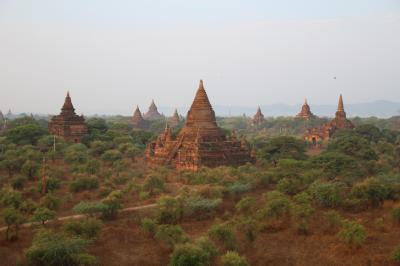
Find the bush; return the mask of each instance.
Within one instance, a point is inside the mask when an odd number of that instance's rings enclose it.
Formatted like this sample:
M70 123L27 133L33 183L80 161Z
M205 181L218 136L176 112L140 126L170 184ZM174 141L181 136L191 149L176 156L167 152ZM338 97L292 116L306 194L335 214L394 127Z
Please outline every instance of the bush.
M42 225L44 225L46 221L53 219L56 217L56 213L54 211L47 209L49 208L40 207L35 210L33 214L32 221L37 222L41 222Z
M393 208L391 212L391 214L393 219L396 223L400 224L400 206Z
M155 237L158 240L163 242L172 247L173 246L178 243L182 243L186 240L183 229L180 226L176 225L159 225Z
M50 178L46 178L46 193L49 192L53 191L60 188L60 183L61 183L60 179L52 177L48 177ZM42 191L42 182L40 179L38 182L38 191Z
M182 203L178 199L171 197L167 196L160 199L159 199L157 203L159 207L158 219L159 223L175 223L179 220L180 220L183 214L183 212Z
M101 157L104 161L113 162L117 161L123 158L121 152L115 149L113 150L109 150L105 152L104 153Z
M300 180L296 178L283 178L279 180L277 184L277 190L278 190L283 193L291 195L293 195L300 191L301 189L301 185L302 185Z
M236 195L244 193L250 191L252 187L251 188L251 184L247 183L234 183L230 185L229 185L227 189L230 194L236 196Z
M40 230L35 236L30 247L24 252L29 265L44 266L55 266L66 265L71 266L90 265L94 265L98 262L95 257L88 254L85 250L89 242L79 238L70 238L65 235L64 234L46 230Z
M352 196L353 196L360 199L364 199L368 201L373 207L380 207L383 203L385 199L389 196L389 189L377 179L375 178L368 178L360 182L355 184L352 189L351 192Z
M172 252L171 257L170 266L205 266L210 264L210 260L211 258L208 253L199 246L194 244L187 243L178 245L174 248L173 254Z
M273 219L277 220L284 216L285 216L289 215L292 208L292 205L289 198L285 195L278 191L273 191L265 194L265 197L267 200L266 206L261 211L262 218L263 217L269 219Z
M152 194L153 194L155 190L162 191L164 191L164 180L159 177L150 175L152 176L147 177L144 183L144 187L143 185L144 190L148 191Z
M227 253L221 257L221 262L223 266L249 266L249 265L245 257L240 256L237 252L231 251L227 251Z
M80 177L73 181L70 185L70 191L75 192L77 192L85 190L90 190L97 189L99 185L99 183L96 177Z
M57 210L60 204L60 198L51 193L47 193L40 201L40 205L47 208L51 210Z
M66 232L76 236L82 236L82 237L91 239L96 237L100 231L102 227L102 222L97 219L93 218L91 218L81 221L71 221L64 224L64 229Z
M154 235L156 233L157 227L158 226L156 221L153 219L147 218L143 218L141 222L141 226L144 231L152 235Z
M338 184L330 183L325 183L318 181L317 181L310 185L309 189L310 193L315 201L320 205L324 207L334 207L339 205L342 201L342 196L340 193L340 188Z
M18 176L14 177L11 181L11 185L14 190L19 190L23 189L24 186L27 180L25 177L21 176Z
M104 204L100 202L89 202L84 201L80 202L73 207L73 211L80 214L84 214L88 216L93 216L97 213L104 211L102 210L106 208L105 204Z
M338 235L339 239L340 239L348 245L352 247L358 247L362 245L365 241L366 237L366 233L365 228L361 225L355 222L349 221L344 221L343 224L343 228L339 231Z
M392 256L394 261L398 263L400 263L400 247L397 247L394 251Z
M195 215L197 216L203 213L209 213L213 211L221 204L222 200L220 199L209 199L199 196L191 196L193 197L185 198L183 202L184 203L183 210L184 215L188 216Z
M223 244L227 249L235 249L236 245L236 238L233 229L228 225L224 223L220 223L222 224L216 224L211 227L208 232L208 234L211 238L216 240Z
M243 198L235 205L236 212L241 213L245 215L249 215L253 213L255 209L256 205L256 200L254 197L248 196Z
M326 221L325 225L327 226L327 230L330 231L335 231L339 229L342 226L344 218L336 211L332 210L324 213L324 217Z

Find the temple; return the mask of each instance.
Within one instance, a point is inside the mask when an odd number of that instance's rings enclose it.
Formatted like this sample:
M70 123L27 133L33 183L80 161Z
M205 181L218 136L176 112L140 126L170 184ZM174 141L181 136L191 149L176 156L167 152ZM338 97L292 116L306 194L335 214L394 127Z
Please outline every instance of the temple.
M264 115L262 113L260 106L259 106L256 113L253 118L252 120L252 124L253 126L257 126L261 124L265 121L264 119Z
M344 107L342 95L340 95L337 111L336 110L335 118L328 123L316 128L307 129L304 137L306 140L314 145L319 145L317 144L321 142L330 139L335 132L339 129L353 129L354 125L351 121L347 119L346 114Z
M300 113L296 115L296 118L299 119L310 120L316 118L316 116L311 112L310 107L307 102L307 99L306 99L301 109Z
M63 106L59 115L53 117L49 123L49 130L51 134L64 138L67 141L78 143L88 133L88 129L83 116L84 115L80 116L76 114L70 96L68 92Z
M154 100L152 100L151 105L149 107L148 112L144 115L144 119L149 120L159 120L164 119L164 116L158 112L157 106L155 104Z
M163 133L154 142L148 143L146 150L146 159L149 165L171 165L180 170L190 170L195 171L203 166L208 167L215 167L223 165L237 166L250 162L254 162L250 148L246 140L243 137L240 141L236 136L235 131L227 138L217 124L214 111L211 105L201 79L195 98L187 115L187 119L184 126L175 138L172 134L171 128L167 125Z
M133 116L131 120L131 125L132 123L133 127L140 128L144 128L146 125L146 121L144 120L140 110L138 106L137 106L134 112Z
M169 121L169 125L172 127L177 127L179 124L181 120L179 115L177 111L177 109L175 109L172 117L170 117Z

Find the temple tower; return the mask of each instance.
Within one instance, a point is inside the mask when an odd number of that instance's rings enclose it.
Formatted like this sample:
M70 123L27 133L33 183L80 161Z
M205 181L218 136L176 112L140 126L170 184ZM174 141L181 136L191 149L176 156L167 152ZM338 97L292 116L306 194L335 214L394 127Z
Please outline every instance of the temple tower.
M300 113L296 115L296 118L299 119L310 120L316 117L312 112L311 113L310 107L307 102L307 99L305 99L305 101L301 109Z
M258 106L257 111L252 120L252 124L253 126L257 126L261 124L265 121L264 116L261 110L260 106Z
M201 79L193 102L187 115L187 119L185 124L176 137L174 138L170 132L170 128L166 127L165 131L158 137L156 141L147 144L146 155L147 162L151 165L172 165L178 169L191 170L197 171L201 166L212 167L216 167L222 165L230 165L234 166L244 164L248 162L254 162L249 146L238 140L234 137L227 138L217 124L214 111L207 96L202 80Z
M68 91L63 105L61 109L61 113L58 115L53 117L49 123L49 130L51 134L64 138L66 141L75 142L80 142L83 137L87 134L88 130L83 115L79 116L75 113L75 110Z
M175 127L179 125L180 121L181 120L176 108L175 109L173 115L169 120L169 124L171 127Z
M148 112L144 115L144 119L149 120L159 120L164 119L164 116L159 113L156 105L155 104L154 100L153 99L149 107Z
M139 106L137 106L134 112L132 119L131 118L131 123L134 127L141 128L145 127L146 124L144 119L139 108Z

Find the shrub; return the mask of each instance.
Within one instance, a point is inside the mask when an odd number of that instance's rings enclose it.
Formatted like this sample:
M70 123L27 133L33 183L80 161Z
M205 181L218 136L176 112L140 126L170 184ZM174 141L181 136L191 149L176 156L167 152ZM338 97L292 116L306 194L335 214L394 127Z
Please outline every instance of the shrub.
M283 193L291 195L296 194L301 188L301 183L299 179L295 178L283 178L279 180L277 184L277 190L278 190Z
M152 235L154 235L156 233L157 227L158 226L156 221L153 219L147 218L143 218L141 222L141 226L144 231Z
M11 180L11 184L12 188L16 190L20 190L23 189L24 186L27 180L25 177L21 176L17 176L15 177Z
M193 197L185 198L183 202L184 203L183 210L184 215L189 216L194 215L194 214L198 215L202 213L209 213L213 211L221 204L222 200L220 199L209 199L199 196L191 196Z
M22 165L21 172L21 173L29 179L31 180L36 176L38 175L40 166L39 165L39 164L34 161L30 160L28 160Z
M73 207L73 211L77 213L84 214L88 216L93 216L97 213L102 212L105 207L106 209L106 207L103 203L99 202L91 202L81 201Z
M40 205L47 208L51 210L57 210L60 204L60 198L51 193L47 193L40 201Z
M398 207L394 207L391 212L392 217L393 219L396 223L400 223L400 206L396 206Z
M175 223L179 220L180 220L183 214L183 210L182 206L183 204L178 199L171 197L167 196L159 199L157 203L159 207L158 219L159 223Z
M354 185L351 191L351 193L354 197L367 200L373 207L377 207L381 206L386 198L388 197L389 193L389 189L377 179L375 178L368 178Z
M50 192L60 188L60 183L61 183L60 179L53 177L48 177L50 178L46 178L46 192ZM38 191L42 191L42 182L40 179L38 182Z
M180 226L176 225L159 225L157 229L155 236L156 239L163 242L172 247L173 246L178 243L182 243L186 240L183 229Z
M327 226L327 230L331 231L335 231L339 229L342 226L344 218L336 211L332 210L331 210L324 213L324 217L326 221L325 225Z
M104 161L107 161L112 162L117 161L123 158L121 152L115 149L113 150L109 150L105 152L104 153L101 157Z
M227 189L230 194L232 195L236 195L244 193L250 191L252 187L251 188L251 184L247 183L248 184L242 183L234 183L230 185L229 185Z
M195 241L195 244L200 247L209 259L213 258L218 254L218 250L217 248L211 240L210 242L210 239L206 237L201 237Z
M221 257L221 262L223 266L247 266L249 265L245 257L240 256L237 252L231 251L227 251L227 253Z
M76 236L82 236L82 237L91 239L96 237L100 231L103 225L101 221L97 219L93 218L91 218L81 221L71 221L64 224L64 229L66 232Z
M342 197L340 193L340 189L338 185L333 183L325 183L318 181L317 181L310 185L309 189L310 193L315 201L320 205L324 207L333 207L338 206L341 202L342 201Z
M257 236L257 234L259 226L256 220L252 219L251 217L250 217L239 220L236 226L236 229L244 235L247 240L251 243L254 242Z
M352 247L358 247L362 245L365 242L366 236L365 228L361 225L355 222L349 221L344 221L343 224L343 228L339 231L338 235L339 239L340 239L348 245Z
M281 217L289 215L292 208L292 205L289 198L285 195L278 191L273 191L265 194L265 199L266 197L267 201L265 208L261 210L261 213L262 217L269 219L280 219Z
M236 212L241 213L245 215L249 215L253 213L255 209L256 204L256 200L254 197L248 196L243 198L235 205Z
M216 224L211 227L208 232L208 235L212 238L220 242L228 249L235 249L236 245L236 238L233 230L229 225L225 223L220 223L222 224Z
M197 245L188 243L184 244L181 244L176 246L174 249L173 253L171 254L171 258L170 265L173 266L204 266L209 265L210 259L210 258L207 253L202 248Z
M147 177L144 184L143 188L147 191L148 191L152 194L155 190L162 191L164 191L164 180L159 177L151 175L152 176Z
M112 191L108 196L101 201L101 202L103 206L102 213L102 217L105 219L112 219L116 217L118 212L118 210L122 208L122 199L123 195L122 191L118 190L114 191Z
M398 263L400 263L400 247L397 247L394 251L392 256L394 261Z
M26 257L29 265L54 266L66 265L71 266L90 265L94 265L98 262L95 257L88 254L85 250L89 242L79 238L69 238L63 234L41 229L35 236L30 247L25 252Z
M97 189L99 185L97 178L93 177L82 177L75 179L70 185L70 191L75 192L77 192L85 190L90 190Z
M42 225L44 225L46 221L53 219L56 217L56 213L55 212L44 207L40 207L35 210L33 214L32 221L37 222L41 222Z

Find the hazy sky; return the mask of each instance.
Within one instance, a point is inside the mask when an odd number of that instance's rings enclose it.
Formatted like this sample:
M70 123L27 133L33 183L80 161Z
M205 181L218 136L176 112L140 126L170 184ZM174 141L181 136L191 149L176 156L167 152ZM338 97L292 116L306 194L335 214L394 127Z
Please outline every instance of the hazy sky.
M0 109L4 112L11 108L14 112L58 113L68 89L78 113L132 113L137 103L144 112L153 97L159 106L187 106L191 103L200 78L204 79L207 92L213 104L251 106L276 103L299 104L306 96L310 103L336 104L339 93L343 93L347 103L365 102L380 99L400 101L400 0L207 0L46 0L0 0Z

